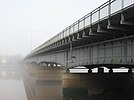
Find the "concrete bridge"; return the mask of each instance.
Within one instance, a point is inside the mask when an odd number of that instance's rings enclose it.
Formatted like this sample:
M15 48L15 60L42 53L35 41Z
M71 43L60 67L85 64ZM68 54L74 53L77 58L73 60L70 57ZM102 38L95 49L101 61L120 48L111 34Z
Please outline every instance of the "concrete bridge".
M84 66L90 69L98 67L99 68L103 66L104 66L110 69L115 68L124 67L129 68L130 73L131 72L134 65L134 0L110 0L108 1L97 8L74 23L63 30L38 47L28 54L24 60L24 62L34 63L41 64L39 63L44 63L48 65L55 65L53 66L62 65L66 69L72 68L78 66Z

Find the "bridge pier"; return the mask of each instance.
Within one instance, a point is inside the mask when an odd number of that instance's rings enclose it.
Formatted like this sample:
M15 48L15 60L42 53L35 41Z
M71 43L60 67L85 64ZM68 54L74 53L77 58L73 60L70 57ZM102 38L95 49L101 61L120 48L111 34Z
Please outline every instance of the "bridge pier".
M92 74L92 72L91 68L87 68L90 70L88 70L88 74Z
M88 96L88 91L86 87L86 85L84 85L84 81L82 77L82 75L78 74L65 73L64 72L62 81L63 91L63 100L69 100L71 98L72 99L87 100Z
M45 100L43 99L50 100L62 100L62 76L64 72L64 69L60 67L51 67L39 65L36 65L36 67L31 66L27 65L29 66L25 66L24 73L25 71L24 77L26 81L25 82L27 86L28 87L26 91L30 98L33 98L28 100Z
M62 81L63 87L63 100L65 99L65 100L70 98L74 99L79 98L81 100L116 100L133 100L134 98L134 84L134 76L132 76L129 74L124 73L116 74L118 73L110 74L103 73L91 74L77 74L65 73L63 76L63 83Z
M45 66L47 67L42 66L45 68L41 68L37 69L36 78L36 99L39 100L44 100L44 98L48 100L62 100L62 75L64 71L63 68L59 67L52 67L54 66L49 67Z
M65 73L70 73L69 69L66 69Z
M113 73L113 69L111 68L109 68L109 73L112 74Z
M61 86L62 82L62 74L64 70L62 68L52 67L45 67L45 70L41 72L39 71L37 74L36 85L37 89L36 92L37 90L36 94L37 100L44 100L44 98L47 100L62 100L62 84Z
M98 68L98 72L99 74L103 74L104 72L104 68Z
M129 68L128 73L131 73L129 74L133 73L133 72L132 68Z

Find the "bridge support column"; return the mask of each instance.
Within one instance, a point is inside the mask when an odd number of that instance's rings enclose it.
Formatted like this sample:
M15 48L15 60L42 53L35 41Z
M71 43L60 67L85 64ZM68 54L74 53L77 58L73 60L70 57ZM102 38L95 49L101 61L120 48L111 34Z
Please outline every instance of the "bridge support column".
M63 97L64 99L68 99L70 98L75 99L76 97L80 99L81 100L127 100L128 97L128 100L133 100L129 98L132 98L133 94L132 89L133 91L131 84L133 84L130 80L130 75L126 74L92 74L77 74L65 73L63 76L62 84L63 88Z
M98 68L98 73L104 73L104 68Z
M129 68L128 73L132 73L132 68Z
M64 69L60 67L44 67L44 70L43 68L39 68L36 74L36 94L35 96L37 100L44 100L45 97L48 100L62 100L62 76L64 72Z
M63 76L62 82L63 90L63 100L65 99L68 100L71 98L73 99L71 100L78 98L80 100L87 100L88 98L88 83L89 85L87 78L88 80L88 76L90 75L86 74L79 74L65 73Z
M90 75L92 72L91 68L87 68L89 69L88 72Z
M111 68L109 68L109 72L110 74L113 73L113 69Z
M54 65L54 63L50 63L50 67L53 67Z
M68 68L67 70L66 68L66 73L70 73Z
M46 63L46 67L48 67L48 63Z

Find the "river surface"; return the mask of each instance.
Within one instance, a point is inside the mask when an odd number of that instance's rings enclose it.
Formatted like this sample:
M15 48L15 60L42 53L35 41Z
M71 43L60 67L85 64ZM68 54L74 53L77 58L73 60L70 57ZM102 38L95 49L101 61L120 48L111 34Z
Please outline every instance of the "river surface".
M12 64L1 64L0 67L0 100L27 100L27 98L24 86L22 74L22 68L20 67L22 67L19 63L18 65L14 64L10 65Z

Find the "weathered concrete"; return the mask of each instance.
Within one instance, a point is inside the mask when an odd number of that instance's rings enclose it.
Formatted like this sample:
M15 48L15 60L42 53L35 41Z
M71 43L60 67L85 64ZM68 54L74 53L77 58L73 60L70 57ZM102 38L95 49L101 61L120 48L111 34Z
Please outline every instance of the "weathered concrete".
M67 72L61 67L56 67L42 66L38 65L37 67L29 66L25 67L25 81L28 85L26 90L28 91L29 89L28 95L30 95L37 100L45 100L43 99L52 100L64 100L72 98L72 99L76 99L95 100L127 100L133 100L134 98L134 74L130 73L103 73L102 68L100 72L101 73L74 74ZM28 99L31 100L35 100L33 99Z
M132 74L119 73L109 74L103 74L99 73L97 74L64 74L63 83L63 92L65 100L71 98L75 99L79 97L80 99L85 98L85 100L127 100L133 100L134 98L134 75ZM75 92L77 93L74 93Z

